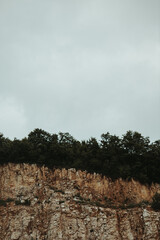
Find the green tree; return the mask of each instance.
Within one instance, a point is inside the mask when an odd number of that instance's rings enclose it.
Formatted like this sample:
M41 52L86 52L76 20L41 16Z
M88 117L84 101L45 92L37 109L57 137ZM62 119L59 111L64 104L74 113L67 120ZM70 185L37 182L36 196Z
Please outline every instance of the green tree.
M52 139L52 135L49 133L41 129L36 128L35 130L30 133L29 133L28 137L28 141L30 145L30 154L29 152L30 157L30 161L39 164L46 164L47 166L48 159L49 151L48 151L50 147Z
M44 144L51 142L52 138L51 134L41 129L36 128L35 130L29 133L28 137L28 141L35 145Z
M108 131L106 134L102 134L101 137L101 156L103 163L103 169L102 167L103 174L104 174L114 179L119 177L120 175L119 167L121 163L121 157L122 151L121 144L121 140L118 136L114 135L111 135Z
M136 154L141 155L145 153L147 151L148 151L150 141L148 137L143 137L140 133L131 131L127 131L127 132L124 136L123 134L122 144L123 148L127 151L128 154Z

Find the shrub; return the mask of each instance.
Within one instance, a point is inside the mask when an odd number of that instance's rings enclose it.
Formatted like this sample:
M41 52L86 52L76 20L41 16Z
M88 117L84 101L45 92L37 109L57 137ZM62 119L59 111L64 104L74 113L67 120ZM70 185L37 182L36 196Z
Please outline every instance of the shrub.
M99 207L103 207L103 206L98 200L97 202L96 200L95 205Z
M8 202L13 202L14 200L15 199L9 198L5 201Z
M30 200L27 199L23 202L22 202L18 200L15 201L16 206L17 205L21 205L30 206L31 203Z
M60 189L56 189L53 191L57 192L61 192L60 193L64 194L66 193L62 190Z
M5 200L1 199L0 200L0 206L7 206L7 203L14 201L14 199L9 198Z
M148 202L150 201L144 200L140 202L139 205L140 207L147 206L151 203Z
M152 201L151 207L156 211L160 210L160 194L158 193L157 193L153 196Z
M2 199L0 199L0 206L6 206L6 201Z
M76 197L80 197L80 193L79 192L74 196Z
M139 204L135 203L130 203L124 208L134 208L139 206Z
M30 206L31 202L30 200L26 199L24 203L24 205L29 206Z
M80 187L77 185L75 185L74 188L78 190L80 190Z

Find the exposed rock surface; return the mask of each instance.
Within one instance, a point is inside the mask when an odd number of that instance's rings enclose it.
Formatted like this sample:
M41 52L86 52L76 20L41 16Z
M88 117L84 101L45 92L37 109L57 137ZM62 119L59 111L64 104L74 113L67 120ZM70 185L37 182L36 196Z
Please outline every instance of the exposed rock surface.
M135 181L126 182L121 179L113 182L109 179L102 177L98 174L90 174L86 172L78 171L71 169L67 170L63 169L61 170L57 169L52 171L44 167L39 168L35 165L19 164L10 164L0 167L0 239L7 240L11 239L14 240L57 240L61 239L66 240L83 240L87 239L94 240L121 240L125 239L132 240L156 240L160 239L160 212L153 211L149 205L146 205L146 201L150 201L155 193L160 191L160 185L156 184L149 187L141 184ZM139 207L141 202L145 200L145 202ZM138 205L133 207L133 203Z

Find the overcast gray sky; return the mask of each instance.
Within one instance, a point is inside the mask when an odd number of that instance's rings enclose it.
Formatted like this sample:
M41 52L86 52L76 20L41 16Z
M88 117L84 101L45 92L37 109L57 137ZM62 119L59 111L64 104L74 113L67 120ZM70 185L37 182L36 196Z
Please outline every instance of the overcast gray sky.
M160 139L160 12L160 0L155 0L0 0L0 130L7 138L22 138L35 128L41 128L51 133L68 132L79 140L88 139L92 136L100 139L100 134L108 132L121 136L128 130L139 131L144 137L149 136L152 141Z

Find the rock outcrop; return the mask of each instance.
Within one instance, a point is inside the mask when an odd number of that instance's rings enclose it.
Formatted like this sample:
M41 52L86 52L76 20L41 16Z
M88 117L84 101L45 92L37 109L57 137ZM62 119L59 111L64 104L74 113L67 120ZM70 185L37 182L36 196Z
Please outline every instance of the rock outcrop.
M0 239L7 240L42 240L57 240L61 239L66 240L90 239L99 240L124 240L122 239L135 240L156 240L160 239L160 212L156 212L151 209L149 203L156 192L160 192L160 185L156 184L149 186L142 185L134 180L127 182L120 179L113 181L98 174L91 174L73 169L59 169L51 170L45 167L37 167L36 165L18 164L9 164L0 167Z

